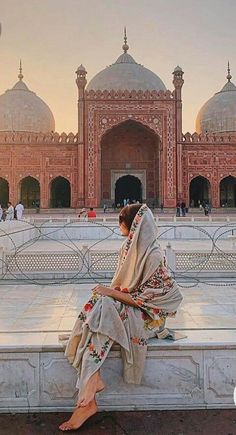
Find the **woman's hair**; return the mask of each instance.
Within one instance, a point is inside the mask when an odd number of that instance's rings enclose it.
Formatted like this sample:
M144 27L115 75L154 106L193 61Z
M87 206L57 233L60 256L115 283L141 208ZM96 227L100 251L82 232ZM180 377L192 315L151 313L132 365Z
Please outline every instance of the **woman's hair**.
M119 215L119 224L124 223L130 232L131 225L136 214L139 210L141 208L142 204L132 204L124 207L121 211Z

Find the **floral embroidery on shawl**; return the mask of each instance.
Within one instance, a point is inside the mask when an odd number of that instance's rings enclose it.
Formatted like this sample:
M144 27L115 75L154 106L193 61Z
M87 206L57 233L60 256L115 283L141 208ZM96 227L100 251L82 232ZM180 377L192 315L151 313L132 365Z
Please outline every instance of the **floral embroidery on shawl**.
M134 234L142 218L142 217L148 209L147 205L145 203L144 205L140 207L133 220L125 246L124 251L123 257L122 258L121 263L122 265L127 255L131 245Z

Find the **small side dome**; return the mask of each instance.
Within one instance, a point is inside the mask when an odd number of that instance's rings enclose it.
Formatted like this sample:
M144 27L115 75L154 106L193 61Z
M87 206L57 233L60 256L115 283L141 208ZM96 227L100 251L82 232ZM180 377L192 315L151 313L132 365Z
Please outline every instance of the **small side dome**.
M55 131L55 121L52 112L46 103L33 92L29 90L27 86L23 81L22 69L20 64L20 74L18 75L19 81L14 85L12 89L8 90L0 96L0 131L18 131L33 132L40 133L38 132L46 133Z
M236 132L236 86L231 81L232 75L231 77L230 71L229 64L228 67L227 83L223 87L220 92L217 93L205 103L198 113L196 121L196 129L197 133L215 133L232 132Z

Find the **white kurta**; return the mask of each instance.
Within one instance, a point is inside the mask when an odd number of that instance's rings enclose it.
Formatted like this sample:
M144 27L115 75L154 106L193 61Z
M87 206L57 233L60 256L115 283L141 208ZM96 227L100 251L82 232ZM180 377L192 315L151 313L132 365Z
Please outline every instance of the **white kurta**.
M19 204L16 205L15 210L16 208L17 220L18 220L22 219L24 208L24 206L23 205L19 203Z
M7 210L6 213L6 220L13 220L14 218L14 207L11 205L10 205Z

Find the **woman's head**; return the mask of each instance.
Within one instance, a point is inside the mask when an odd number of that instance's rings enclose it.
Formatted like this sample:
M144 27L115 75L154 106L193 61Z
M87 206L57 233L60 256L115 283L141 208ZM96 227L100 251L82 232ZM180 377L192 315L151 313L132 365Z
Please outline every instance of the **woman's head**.
M136 214L139 210L141 208L142 204L131 204L133 205L128 205L124 207L121 211L119 215L119 224L122 235L127 236L128 236L133 220Z

